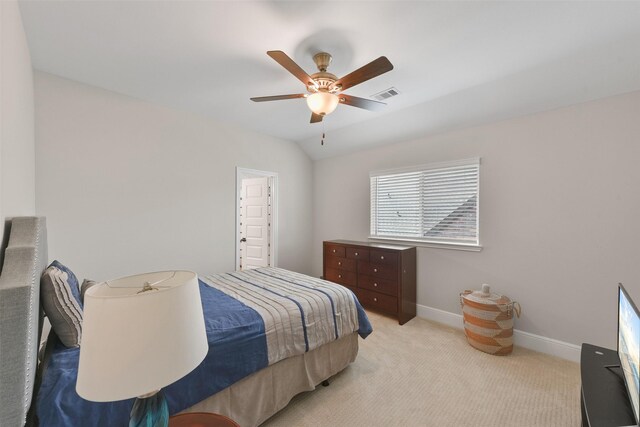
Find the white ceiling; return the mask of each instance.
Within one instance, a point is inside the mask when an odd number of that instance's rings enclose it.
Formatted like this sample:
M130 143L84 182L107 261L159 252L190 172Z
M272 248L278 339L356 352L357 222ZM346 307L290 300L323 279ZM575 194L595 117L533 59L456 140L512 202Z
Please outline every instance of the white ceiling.
M242 1L20 1L34 68L159 104L199 113L263 133L298 142L315 159L425 134L548 109L640 89L640 1L565 2L351 1L246 2ZM309 124L310 113L302 99L260 103L249 102L250 97L304 92L302 84L265 54L267 50L283 50L310 73L315 72L311 54L325 49L335 57L329 71L341 76L384 54L396 66L393 71L345 91L364 98L394 85L402 94L390 100L384 112L371 112L342 105L321 124ZM328 134L323 148L319 141L323 129Z

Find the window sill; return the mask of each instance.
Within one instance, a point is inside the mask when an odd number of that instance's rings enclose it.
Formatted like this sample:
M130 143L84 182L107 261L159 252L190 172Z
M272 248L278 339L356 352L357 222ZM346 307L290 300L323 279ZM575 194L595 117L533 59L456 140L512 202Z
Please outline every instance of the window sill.
M432 242L408 239L379 237L375 236L369 236L368 239L372 241L389 242L394 242L400 244L411 244L415 246L422 247L442 249L466 251L479 252L483 249L482 245L455 243L450 243Z

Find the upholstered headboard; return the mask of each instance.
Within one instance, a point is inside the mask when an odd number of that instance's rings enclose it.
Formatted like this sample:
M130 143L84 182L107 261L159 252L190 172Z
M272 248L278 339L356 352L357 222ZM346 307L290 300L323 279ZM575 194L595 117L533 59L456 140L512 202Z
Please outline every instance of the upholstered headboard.
M0 277L0 421L2 427L24 426L27 413L31 404L37 365L37 358L41 321L39 302L40 278L47 265L47 245L46 222L44 217L17 217L10 220L5 233L9 233L8 244L4 253L4 260Z

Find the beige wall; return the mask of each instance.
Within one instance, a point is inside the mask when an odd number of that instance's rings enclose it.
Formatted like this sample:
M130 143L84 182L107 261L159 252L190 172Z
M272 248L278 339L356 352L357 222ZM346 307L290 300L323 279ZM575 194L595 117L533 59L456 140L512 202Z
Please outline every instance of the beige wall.
M33 74L27 42L18 5L16 1L0 1L0 182L0 219L3 223L6 217L25 215L33 215L35 211L34 111L33 82ZM4 231L0 226L0 239Z
M588 342L615 348L617 282L622 282L640 304L640 252L637 247L640 230L637 218L640 213L640 144L638 138L640 134L640 91L543 113L400 143L316 162L314 170L314 211L313 274L320 274L322 266L321 241L339 238L365 240L369 230L369 171L474 157L482 157L481 176L480 217L482 252L422 248L418 249L418 304L454 313L460 313L458 293L465 289L478 289L482 283L490 283L496 292L505 294L522 303L523 315L516 323L517 329L574 344Z
M523 316L515 326L526 332L574 344L588 342L615 348L616 309L615 290L620 280L640 302L639 256L634 245L640 230L634 219L640 211L640 169L636 164L640 156L639 92L618 96L525 117L413 140L312 163L297 145L224 125L196 115L176 111L42 73L36 73L37 173L37 212L48 217L51 256L69 264L80 276L101 279L143 271L170 268L187 268L203 273L233 269L235 241L235 166L279 172L280 187L280 267L321 275L321 241L329 238L367 239L369 224L369 171L481 156L481 252L420 248L418 258L418 303L424 306L459 314L458 292L486 283L523 304Z
M178 268L191 269L201 274L235 270L235 167L240 167L277 172L279 176L279 266L306 273L310 270L312 162L296 144L231 127L197 115L173 110L36 71L35 87L36 99L37 149L36 198L38 213L48 218L50 256L68 264L81 277L106 279L138 272Z

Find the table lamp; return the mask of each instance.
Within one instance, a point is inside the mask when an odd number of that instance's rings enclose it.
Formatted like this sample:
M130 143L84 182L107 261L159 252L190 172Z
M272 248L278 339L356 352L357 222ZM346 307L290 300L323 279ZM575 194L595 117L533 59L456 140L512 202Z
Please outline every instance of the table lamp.
M84 297L84 319L76 391L82 397L90 401L107 402L137 397L132 407L129 427L159 427L168 425L168 406L161 389L183 377L199 365L209 351L197 275L188 271L166 271L131 276L97 284L87 290Z

